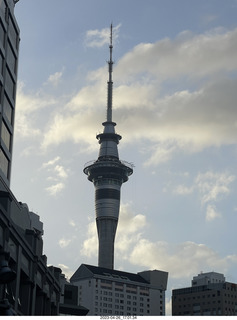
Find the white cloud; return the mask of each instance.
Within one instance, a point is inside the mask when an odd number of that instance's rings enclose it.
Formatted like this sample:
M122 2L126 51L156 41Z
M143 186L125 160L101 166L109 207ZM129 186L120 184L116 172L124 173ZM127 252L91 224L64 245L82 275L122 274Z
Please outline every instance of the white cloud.
M194 188L192 187L194 186L188 187L187 187L183 185L179 185L175 188L174 188L173 192L176 194L183 195L187 195L193 193Z
M69 224L70 226L75 227L76 227L76 224L74 220L70 219Z
M64 179L68 177L68 175L66 171L63 166L59 165L56 165L54 169L57 174L59 177Z
M130 263L152 269L157 269L167 271L169 271L169 278L190 278L202 270L216 270L224 273L231 265L236 264L236 255L221 257L215 251L203 244L199 244L192 242L186 242L176 245L169 244L166 242L152 242L146 239L140 239L129 256Z
M98 243L96 225L95 220L94 222L89 223L88 228L87 234L87 238L83 243L82 249L81 250L81 254L88 257L95 256L97 255L98 247Z
M33 139L39 137L42 133L40 129L37 125L36 117L35 116L39 110L54 105L56 101L55 97L44 96L40 91L28 94L24 93L24 83L18 81L17 94L16 100L15 133L15 138L31 138Z
M57 86L61 80L62 78L63 72L57 72L53 74L49 76L49 77L47 81L47 83L49 83L53 85L53 86Z
M202 207L205 207L206 213L206 221L212 221L222 216L220 212L217 209L215 204L226 198L231 192L230 185L236 178L235 176L229 173L225 172L218 172L208 171L204 173L199 173L194 180L193 185L189 186L181 185L176 186L173 190L173 193L180 195L187 195L195 192L196 190L199 193Z
M115 82L114 93L114 109L113 118L119 125L118 130L125 138L123 144L147 141L147 158L144 162L146 166L155 166L168 161L181 149L187 152L198 152L210 146L217 146L233 144L237 143L237 127L236 123L237 113L236 103L237 97L235 73L237 69L237 64L235 55L237 48L237 29L232 30L215 30L205 34L195 35L188 32L180 34L176 39L165 39L154 43L140 44L122 57L115 66L114 73ZM88 83L73 96L63 97L65 103L62 104L62 96L48 97L41 92L34 95L26 95L21 88L19 92L19 117L17 116L19 136L43 138L41 146L44 151L50 146L70 141L80 144L80 148L88 146L87 151L95 150L97 146L95 139L95 133L102 129L101 122L105 121L104 116L106 100L106 92L107 70L106 66L88 74ZM37 116L41 109L48 106L52 106L52 113L49 112L40 132L35 124ZM98 30L90 35L101 34ZM109 30L101 32L102 36Z
M101 47L104 45L109 43L110 35L110 28L104 28L100 30L96 29L92 30L88 30L86 34L86 38L85 42L87 47ZM118 33L121 26L121 24L117 25L118 26L113 27L113 44L118 37Z
M206 214L206 219L207 221L211 221L217 218L221 217L221 214L216 211L216 207L214 205L210 205L210 203L207 207Z
M46 190L50 195L55 196L59 193L65 188L65 184L61 182L58 183L53 185L50 185L52 186L46 188Z
M75 271L71 271L69 267L63 264L58 264L58 266L62 271L63 275L64 273L66 277L66 279L70 279L73 274Z
M46 190L50 195L54 196L62 191L65 187L65 181L68 177L68 169L66 169L61 165L57 163L62 159L58 156L57 156L51 160L48 161L43 163L41 169L46 169L48 174L49 172L51 176L47 176L46 180L48 181L55 182L54 184L46 188Z
M54 164L60 160L60 157L58 156L54 158L55 159L50 160L47 162L43 163L42 167L44 168L50 166L54 165Z
M235 176L227 173L215 173L211 171L209 171L205 173L200 173L197 177L195 181L201 195L203 204L213 201L217 201L221 199L230 193L230 190L229 185L235 180Z
M63 248L67 247L71 242L73 240L69 239L65 239L64 237L60 239L59 242L58 241L60 247Z
M148 72L156 76L159 75L159 79L166 79L184 75L193 78L208 76L211 74L217 74L221 71L223 72L236 70L237 64L234 53L236 50L237 44L236 40L237 36L237 29L229 30L218 28L199 35L190 34L190 32L182 33L173 40L167 38L154 43L142 43L136 46L132 51L128 53L120 60L118 72L122 79L125 73L128 77L137 74Z
M175 146L174 145L170 145L169 141L167 144L165 143L153 146L151 149L152 150L152 154L148 160L143 164L146 166L155 166L159 164L164 163L168 161L172 158L173 153L177 150Z

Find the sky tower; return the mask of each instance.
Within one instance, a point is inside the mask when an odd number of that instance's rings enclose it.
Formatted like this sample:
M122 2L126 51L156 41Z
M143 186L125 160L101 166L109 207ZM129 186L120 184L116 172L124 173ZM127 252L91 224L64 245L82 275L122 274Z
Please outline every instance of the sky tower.
M97 160L84 168L84 172L88 177L89 181L93 182L95 189L95 202L96 220L99 244L98 266L101 267L112 269L114 268L114 241L118 222L120 205L120 193L121 185L128 180L128 178L133 172L133 166L126 162L119 160L118 148L117 146L122 137L115 132L116 123L112 121L112 95L113 87L112 74L113 68L112 51L113 47L112 42L112 25L111 23L110 43L109 47L110 51L110 58L108 62L109 75L107 105L107 117L106 121L102 123L104 127L103 133L97 135L96 137L100 145L99 155Z

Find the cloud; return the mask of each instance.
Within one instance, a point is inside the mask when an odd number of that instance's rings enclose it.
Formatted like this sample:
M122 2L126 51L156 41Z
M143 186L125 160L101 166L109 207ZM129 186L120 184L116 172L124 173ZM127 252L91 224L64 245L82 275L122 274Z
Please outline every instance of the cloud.
M51 173L49 174L51 175L46 178L47 181L52 181L56 182L56 183L46 188L45 188L48 193L53 196L57 196L55 195L59 193L65 188L65 183L63 183L67 180L68 176L68 172L69 170L64 168L63 166L58 164L61 158L57 156L53 159L43 163L40 170L47 170L47 173Z
M225 273L228 268L236 264L236 255L221 257L215 251L203 244L199 244L189 241L175 245L169 244L166 242L152 242L146 239L140 239L130 254L129 259L131 264L142 266L151 269L157 269L167 271L169 271L169 277L174 279L183 278L189 278L196 274L202 270L216 270Z
M156 166L159 164L164 163L170 160L171 159L173 154L177 149L174 145L170 145L169 141L168 143L161 143L157 145L152 146L151 148L151 152L152 154L149 159L145 161L144 166L148 167L149 166Z
M222 198L230 193L229 185L235 180L235 176L227 173L215 173L211 171L207 171L209 172L203 173L198 175L195 181L196 184L198 188L202 198L202 204L203 204L214 201L218 201L222 199Z
M236 74L237 64L235 54L237 50L237 30L215 29L200 35L196 35L189 32L183 32L174 39L163 39L154 43L141 43L123 56L115 66L114 71L115 84L114 89L114 97L113 118L118 124L118 130L125 138L122 144L146 142L146 158L144 162L144 166L156 166L170 160L181 150L187 152L200 152L205 148L212 146L232 145L237 143L237 110L236 106L237 94L236 88L237 84ZM71 142L79 144L81 150L89 152L94 151L97 147L95 136L98 131L102 129L101 123L105 120L104 115L106 100L106 83L108 74L106 66L88 73L87 83L74 94L66 97L61 95L48 97L43 92L43 87L41 93L29 94L24 93L22 88L18 91L21 117L17 116L19 135L36 139L42 138L41 148L45 151L51 146ZM51 106L51 112L47 113L47 120L40 126L36 125L37 116L43 117L41 109ZM105 37L105 31L88 32L89 38L100 34L103 40ZM41 132L36 128L41 127Z
M53 196L55 196L59 193L65 188L65 184L61 182L60 182L58 183L57 183L46 188L45 188L48 193Z
M86 33L86 36L85 43L87 47L101 47L104 45L109 43L110 41L110 28L104 28L100 30L96 29L92 30L88 30ZM113 44L118 37L119 30L121 26L121 24L116 25L118 26L113 27Z
M206 215L206 219L207 221L211 221L217 218L221 217L221 214L216 211L216 207L214 205L210 205L210 203L207 207Z
M215 204L226 198L231 192L230 186L236 178L235 176L227 172L218 172L208 171L204 173L199 173L193 181L193 185L189 186L181 185L176 186L173 190L173 193L184 196L193 193L197 191L200 197L201 206L205 208L206 212L206 221L210 222L222 216L218 211Z
M80 251L82 255L89 257L98 255L97 254L98 248L98 243L96 225L95 220L94 222L89 223L87 233L87 238L83 243L81 251Z
M236 70L237 64L234 53L237 46L237 29L229 30L218 28L209 31L202 34L196 35L189 32L183 32L177 36L174 40L166 38L155 43L141 43L136 46L119 61L119 71L116 70L121 78L125 74L129 77L134 78L134 75L148 73L158 77L162 80L185 75L193 79L208 76L222 72L226 72Z
M41 129L37 125L37 118L35 115L44 108L48 108L56 103L56 99L52 96L50 97L39 91L31 93L24 93L24 86L25 88L24 82L18 81L16 104L15 128L16 134L15 133L16 138L30 138L32 139L37 138L42 135Z
M60 160L60 157L58 156L53 159L48 161L49 162L43 163L42 168L43 166L43 168L54 165L54 164Z
M179 185L172 191L176 194L183 195L187 195L193 193L194 187L193 189L193 185L192 187L187 187L183 185Z
M62 271L63 275L64 273L66 277L68 279L70 279L73 274L75 271L71 271L69 267L63 264L58 264L58 266Z
M52 84L53 86L57 86L60 82L62 78L63 72L57 72L53 74L49 76L49 77L46 84Z
M63 248L67 247L71 242L73 240L69 239L65 239L64 237L60 239L59 242L58 241L60 247Z
M68 175L66 171L63 166L57 165L56 165L54 169L54 170L57 174L59 177L64 179L68 177Z

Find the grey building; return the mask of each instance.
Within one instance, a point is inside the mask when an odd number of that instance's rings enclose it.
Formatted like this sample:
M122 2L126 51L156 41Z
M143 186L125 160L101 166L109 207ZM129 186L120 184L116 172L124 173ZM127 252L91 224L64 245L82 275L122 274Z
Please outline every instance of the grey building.
M165 292L167 285L168 273L163 271L156 270L140 272L136 274L122 271L82 264L70 279L70 282L78 287L79 297L78 304L84 306L89 310L88 315L105 315L109 316L124 315L128 316L141 315L165 315Z
M192 286L186 288L176 289L172 291L172 315L219 315L237 315L237 284L226 282L224 275L219 273L213 272L206 273L201 273L197 276L193 277Z
M99 155L97 160L85 166L84 172L88 177L89 181L93 182L95 189L95 198L96 220L99 244L98 263L99 267L114 268L114 243L118 221L120 205L120 190L123 183L127 181L129 176L133 173L132 165L120 160L119 157L117 145L122 137L115 132L116 123L112 121L112 91L113 87L112 74L113 69L112 52L112 24L111 27L110 58L108 63L109 71L107 110L107 119L103 124L104 128L103 133L96 135L100 145Z
M1 0L0 3L0 172L5 182L9 187L11 173L12 153L13 139L14 123L15 105L16 95L17 73L19 42L20 41L19 34L20 32L14 14L14 7L17 0Z

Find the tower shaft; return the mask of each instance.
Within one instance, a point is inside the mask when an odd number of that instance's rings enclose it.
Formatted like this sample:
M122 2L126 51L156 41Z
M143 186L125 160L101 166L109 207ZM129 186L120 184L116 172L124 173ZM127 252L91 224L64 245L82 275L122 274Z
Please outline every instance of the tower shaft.
M87 174L89 181L93 182L95 189L95 202L96 220L99 245L98 265L101 267L112 269L114 268L114 244L115 238L119 215L120 203L120 191L122 184L128 180L128 178L133 172L132 166L127 163L120 161L117 146L122 137L115 133L115 129L116 123L112 121L112 93L113 87L112 74L113 68L112 51L113 47L112 42L112 26L111 24L110 47L110 60L108 61L109 71L107 107L107 121L103 123L104 128L103 133L97 135L97 138L100 145L99 155L97 160L84 168L84 173Z

